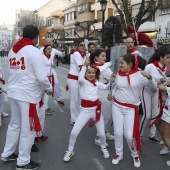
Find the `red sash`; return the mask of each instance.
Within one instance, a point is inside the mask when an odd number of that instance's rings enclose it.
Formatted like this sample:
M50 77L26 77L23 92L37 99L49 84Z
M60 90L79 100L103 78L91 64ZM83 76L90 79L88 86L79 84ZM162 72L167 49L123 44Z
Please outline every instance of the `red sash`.
M82 98L81 102L81 106L86 108L93 107L97 106L96 111L96 118L97 119L93 120L90 121L88 126L91 127L100 120L101 114L101 102L97 99L96 101L84 100Z
M52 86L52 97L54 97L54 75L50 75L52 76L48 76L48 78Z
M132 147L131 145L133 151L138 150L136 151L141 151L141 145L140 138L139 125L139 121L138 110L138 106L136 105L126 103L122 103L118 101L114 98L113 100L120 105L131 108L134 108L135 112L134 123L133 134Z
M40 140L42 139L38 138L42 136L42 131L39 119L36 108L36 104L30 103L29 109L29 113L30 127L31 132L32 131L36 131L37 136L39 141L42 141Z
M78 76L72 75L73 74L68 74L67 78L71 79L78 80Z

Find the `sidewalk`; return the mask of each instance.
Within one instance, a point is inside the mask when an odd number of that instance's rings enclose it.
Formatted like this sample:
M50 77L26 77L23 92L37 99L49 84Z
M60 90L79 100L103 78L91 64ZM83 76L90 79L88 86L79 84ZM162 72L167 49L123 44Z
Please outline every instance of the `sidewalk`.
M60 66L65 68L70 69L70 64L64 64L59 61L58 66Z

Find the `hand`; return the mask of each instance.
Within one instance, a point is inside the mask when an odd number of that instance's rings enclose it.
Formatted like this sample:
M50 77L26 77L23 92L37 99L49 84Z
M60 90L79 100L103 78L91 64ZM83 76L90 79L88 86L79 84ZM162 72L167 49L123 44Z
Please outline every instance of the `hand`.
M114 74L111 74L111 78L115 79L116 78L116 74L112 73Z
M107 98L110 102L113 98L112 96L108 94Z
M63 48L60 50L63 52L66 50Z
M88 58L87 57L84 63L84 66L87 67L90 63L90 59Z
M52 94L52 92L50 92L44 91L48 94L47 95L51 96Z
M53 59L53 63L56 64L57 63L57 59Z

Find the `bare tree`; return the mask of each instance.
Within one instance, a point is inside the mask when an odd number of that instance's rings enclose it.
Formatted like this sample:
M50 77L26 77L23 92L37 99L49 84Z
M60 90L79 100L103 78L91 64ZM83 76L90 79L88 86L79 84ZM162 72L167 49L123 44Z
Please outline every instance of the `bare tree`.
M29 12L27 13L26 13L22 15L21 14L20 20L18 24L18 26L22 31L23 29L26 25L32 24L36 26L40 29L41 27L44 23L44 22L43 18L39 17L38 15L33 12Z
M156 11L159 9L166 7L170 7L170 0L156 0L158 1L152 0L141 0L141 4L140 5L139 10L135 17L136 17L136 23L135 25L137 30L139 28L141 24L146 23L144 22L148 21L153 17L154 17ZM128 35L127 29L126 28L126 24L133 25L132 22L131 11L129 9L128 0L120 0L123 8L123 10L121 9L119 4L118 4L117 0L112 0L112 2L120 15L121 20L123 28L126 34Z

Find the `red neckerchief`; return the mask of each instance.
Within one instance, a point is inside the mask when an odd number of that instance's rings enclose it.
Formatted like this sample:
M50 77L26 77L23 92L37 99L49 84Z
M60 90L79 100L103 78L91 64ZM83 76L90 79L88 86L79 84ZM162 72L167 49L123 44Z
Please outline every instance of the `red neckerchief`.
M138 68L132 68L129 72L130 73L121 72L123 71L119 70L118 73L120 76L127 76L129 86L130 84L130 75L136 73L138 70Z
M104 65L102 64L97 62L93 64L93 67L98 70L99 68L97 67L102 66Z
M153 63L154 65L162 71L164 72L166 67L165 65L161 68L159 65L157 60L156 59Z
M21 39L17 42L16 43L13 47L13 52L16 53L21 49L27 45L33 45L34 46L35 45L31 39L27 38L23 38Z
M136 51L136 48L134 46L133 49L129 50L126 51L127 54L130 54Z
M73 52L79 52L82 57L84 58L86 55L86 53L85 52L81 52L81 51L77 49Z
M49 53L49 55L44 52L44 55L48 58L46 59L50 59L51 55Z
M91 80L90 80L85 77L86 80L90 82L95 86L96 86L96 80L95 79Z

